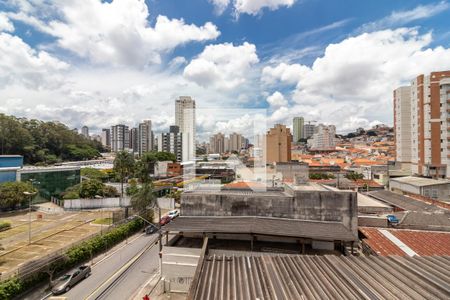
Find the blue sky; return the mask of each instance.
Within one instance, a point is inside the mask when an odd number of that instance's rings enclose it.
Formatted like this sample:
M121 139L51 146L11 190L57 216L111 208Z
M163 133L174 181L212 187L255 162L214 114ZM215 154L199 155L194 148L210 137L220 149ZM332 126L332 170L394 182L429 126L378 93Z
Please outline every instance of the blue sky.
M59 120L73 127L89 126L94 132L117 123L125 123L131 126L144 119L152 119L156 131L165 130L173 123L174 99L179 95L192 95L200 108L266 109L266 115L261 117L269 126L275 123L291 124L292 117L301 115L307 119L336 125L339 132L350 131L358 127L368 127L380 122L392 124L392 89L405 84L418 74L450 68L450 3L446 1L410 1L228 0L146 0L114 0L110 1L88 0L51 1L47 0L9 0L0 2L0 112L49 120ZM206 136L218 130L245 132L247 123L241 119L218 120L198 113L198 130Z

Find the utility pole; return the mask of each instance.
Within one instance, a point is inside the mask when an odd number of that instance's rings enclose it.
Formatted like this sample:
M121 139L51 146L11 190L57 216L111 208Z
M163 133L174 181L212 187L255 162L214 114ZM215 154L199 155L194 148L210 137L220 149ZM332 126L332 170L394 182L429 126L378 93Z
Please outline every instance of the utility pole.
M29 217L28 228L28 244L31 244L31 209L32 199L37 193L38 192L34 192L34 187L33 185L35 181L34 179L30 179L32 190L31 192L26 191L23 193L27 196L29 196L29 206L28 213ZM36 184L39 184L39 182L36 182Z

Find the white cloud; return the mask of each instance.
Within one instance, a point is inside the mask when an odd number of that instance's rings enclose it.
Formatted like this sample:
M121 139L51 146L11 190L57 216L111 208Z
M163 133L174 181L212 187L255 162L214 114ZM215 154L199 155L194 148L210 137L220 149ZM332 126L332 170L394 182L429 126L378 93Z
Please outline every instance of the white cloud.
M202 53L201 53L188 64L184 70L184 77L204 87L214 87L223 90L229 90L237 87L246 81L246 77L253 65L259 62L255 45L245 42L237 47L230 43L211 45L206 46Z
M215 8L215 13L219 15L220 15L225 11L228 6L230 2L230 0L209 0L209 2L213 4Z
M277 107L286 106L288 103L283 94L278 91L275 91L274 93L267 98L267 102L269 103L271 107Z
M377 30L404 25L414 21L431 17L449 9L450 5L447 1L443 1L439 2L425 5L420 5L411 10L397 11L392 12L389 16L383 18L377 21L369 23L363 25L359 30L363 32L368 31L372 31Z
M6 15L2 13L0 13L0 32L4 31L7 32L12 32L14 31L14 27L12 23Z
M281 63L274 67L270 66L264 67L262 71L262 81L265 83L273 84L280 81L285 83L292 84L298 83L303 73L307 72L309 69L308 67L298 64L291 64Z
M267 8L271 10L275 10L283 6L288 7L292 6L297 0L234 0L234 8L237 15L242 14L257 15L262 12L263 8Z
M60 86L63 80L61 72L68 69L69 65L52 56L48 53L44 51L37 51L31 48L18 37L5 33L0 33L0 89L10 85L17 84L36 89L39 88L54 88Z
M170 51L180 45L194 41L200 42L215 39L221 34L215 25L209 22L201 26L186 24L183 19L170 19L165 16L159 15L156 19L154 27L149 26L148 21L149 14L147 6L143 0L114 0L110 3L96 0L71 0L69 1L59 1L54 4L59 16L58 20L46 21L22 12L9 15L11 17L29 24L46 33L55 37L58 46L90 60L95 63L112 65L129 65L141 67L153 63L159 63L161 59L161 54Z

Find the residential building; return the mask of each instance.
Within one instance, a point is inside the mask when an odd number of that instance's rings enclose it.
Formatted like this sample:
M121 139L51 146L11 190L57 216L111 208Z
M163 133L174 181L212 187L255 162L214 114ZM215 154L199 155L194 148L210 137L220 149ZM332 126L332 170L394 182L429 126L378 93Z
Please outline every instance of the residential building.
M398 87L394 92L394 121L396 161L400 163L406 167L409 165L410 170L410 166L412 157L412 144L411 140L412 134L412 130L411 95L411 87L409 86Z
M237 133L231 133L229 137L230 142L229 151L237 151L239 152L244 146L245 148L245 139L241 134Z
M410 176L402 177L390 179L389 184L389 189L395 192L405 194L411 194L420 195L429 198L450 202L450 180L440 179L434 179L418 177Z
M87 138L89 138L89 128L87 126L83 126L81 129L81 135L82 135Z
M269 165L275 162L289 162L291 159L291 146L292 136L289 129L285 125L277 124L267 132L266 137L266 161Z
M316 126L312 124L308 123L309 124L304 124L303 129L304 127L304 138L307 139L311 137L314 133L315 132L315 128Z
M170 131L167 133L161 133L157 135L157 150L160 151L169 152L175 154L176 158L179 162L183 160L182 153L183 155L183 134L179 132L179 126L170 126Z
M336 129L334 125L328 125L320 124L315 128L315 132L309 140L308 138L308 145L311 150L334 150L336 146L335 136L336 134Z
M138 133L138 149L139 155L141 155L146 152L149 152L153 150L153 138L152 125L151 120L144 120L143 122L139 124Z
M138 153L139 151L139 129L137 128L133 128L129 131L130 133L130 139L129 137L130 143L130 150L131 148L133 153Z
M408 137L411 142L411 160L411 173L434 178L443 177L450 178L450 71L442 71L440 72L433 72L428 75L422 74L418 76L411 82L410 91L410 102L408 102L407 90L398 90L394 91L394 120L396 133L397 159L407 163L409 152L406 150ZM410 107L410 117L404 117L403 113L406 115Z
M194 160L196 151L195 144L196 129L195 125L195 100L188 96L180 96L175 102L175 125L178 126L180 131L183 135L183 144L182 148L183 150L182 161L190 161Z
M294 117L293 120L293 143L295 144L299 142L300 140L305 138L304 129L304 118L302 117Z
M106 147L110 147L111 145L111 130L109 129L104 129L106 128L102 129L101 137L101 141L102 145Z
M130 147L129 134L129 130L128 126L120 124L111 127L111 150L112 152L116 152L131 148Z
M217 133L210 138L210 153L216 153L221 154L225 152L225 138L224 134L220 133Z
M100 143L101 143L101 135L95 134L94 134L90 136L90 139L94 141L96 141Z

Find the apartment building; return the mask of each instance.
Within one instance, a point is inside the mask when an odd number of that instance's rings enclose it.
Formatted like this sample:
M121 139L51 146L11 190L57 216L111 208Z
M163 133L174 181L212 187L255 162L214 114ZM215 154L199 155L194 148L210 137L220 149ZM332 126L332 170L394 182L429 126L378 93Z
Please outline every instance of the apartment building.
M111 127L111 150L112 152L116 152L131 148L130 147L129 132L129 127L125 125L120 124Z
M277 162L289 162L291 159L291 146L292 136L289 129L285 125L277 124L267 132L266 137L266 162L270 164Z
M440 71L425 75L422 74L416 77L411 83L409 96L406 89L402 91L398 89L394 92L394 124L396 140L396 159L406 164L411 163L411 173L414 174L436 178L445 177L450 178L450 71ZM411 157L409 162L408 160L407 141L409 136L410 141ZM410 117L403 116L409 111L410 109Z
M159 151L169 152L175 154L177 161L182 161L182 149L183 141L182 143L183 135L179 131L179 126L170 126L170 131L165 133L158 134L157 138L158 142L157 146Z
M144 120L143 122L139 124L138 131L137 143L137 147L140 157L144 152L149 152L153 150L153 138L152 125L151 120Z
M315 128L315 132L309 140L308 138L308 147L312 150L322 150L326 151L330 150L334 150L336 146L336 141L335 137L336 133L336 127L333 125L328 125L320 124Z
M180 131L183 135L183 161L191 161L195 158L196 152L195 144L196 128L195 108L196 108L195 100L188 96L180 96L175 102L175 125L179 127Z
M304 139L304 118L302 117L294 117L293 120L293 141L295 145L297 143L301 140L299 139Z

